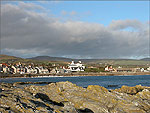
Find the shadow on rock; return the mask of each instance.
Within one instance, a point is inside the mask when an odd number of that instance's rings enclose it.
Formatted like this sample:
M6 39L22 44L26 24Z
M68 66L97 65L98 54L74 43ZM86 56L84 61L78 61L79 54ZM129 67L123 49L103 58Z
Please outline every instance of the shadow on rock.
M50 104L59 106L64 107L64 104L60 102L60 103L53 101L45 94L41 93L37 93L35 96L35 98L40 98L41 100Z
M37 108L38 107L46 107L47 110L52 110L53 111L55 109L51 108L43 103L38 101L32 100L28 100L31 102L35 104Z
M93 111L87 108L83 110L79 109L76 111L79 113L95 113Z

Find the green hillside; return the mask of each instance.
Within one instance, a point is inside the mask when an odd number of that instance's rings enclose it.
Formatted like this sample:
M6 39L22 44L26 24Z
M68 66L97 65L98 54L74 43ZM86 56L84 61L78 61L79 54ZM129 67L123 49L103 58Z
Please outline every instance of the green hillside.
M67 63L72 61L71 60L77 61L81 60L84 64L89 65L96 65L100 66L99 65L103 66L107 65L120 66L118 65L123 66L133 67L138 66L150 66L150 61L144 60L140 59L142 60L128 59L72 59L60 57L56 57L42 56L40 58L40 56L32 58L30 58L26 59L13 56L4 55L0 55L0 63L14 63L18 62L27 63L44 64L54 63L59 64L69 64Z

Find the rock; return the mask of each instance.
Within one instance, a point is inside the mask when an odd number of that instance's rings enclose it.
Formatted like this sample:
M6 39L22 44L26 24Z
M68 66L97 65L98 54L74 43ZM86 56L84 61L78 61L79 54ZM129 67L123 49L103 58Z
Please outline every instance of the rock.
M142 92L137 93L136 96L142 100L138 102L137 105L138 107L146 111L146 112L150 112L150 91L148 89L150 88L146 89L143 89Z
M135 87L123 86L121 88L113 90L111 91L114 91L122 93L126 93L132 95L138 94L137 93L142 91L142 90L146 88L145 86L137 85Z
M122 86L121 88L113 90L110 93L106 88L96 85L91 85L86 88L80 87L67 81L67 82L50 83L50 84L43 86L30 85L28 86L22 85L22 83L9 84L1 83L0 86L1 90L0 95L0 112L4 112L19 113L42 113L40 112L49 113L146 113L150 112L150 88L145 86L142 86L138 85L134 87Z

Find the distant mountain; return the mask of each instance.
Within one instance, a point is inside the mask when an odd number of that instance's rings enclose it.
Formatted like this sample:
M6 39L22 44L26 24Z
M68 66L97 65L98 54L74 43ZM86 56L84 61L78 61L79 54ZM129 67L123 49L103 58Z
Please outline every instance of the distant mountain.
M140 59L146 61L150 61L150 58L142 58L144 59Z
M30 58L27 59L38 60L52 61L58 61L71 62L72 60L76 62L81 60L83 62L94 62L104 60L110 60L108 59L74 59L61 57L57 57L45 56L39 56Z
M36 60L51 61L58 61L71 62L72 60L76 62L79 61L81 61L85 63L92 62L90 63L104 62L120 61L133 61L136 59L74 59L61 57L57 57L45 56L36 56L38 57L27 58L29 59Z
M39 56L30 58L27 59L38 60L52 61L62 61L69 62L73 60L69 58L60 57L56 57L44 56L43 56Z
M52 61L58 61L71 62L72 60L76 62L81 60L83 62L95 62L100 60L102 59L74 59L61 57L57 57L45 56L39 56L30 58L27 59L38 60Z

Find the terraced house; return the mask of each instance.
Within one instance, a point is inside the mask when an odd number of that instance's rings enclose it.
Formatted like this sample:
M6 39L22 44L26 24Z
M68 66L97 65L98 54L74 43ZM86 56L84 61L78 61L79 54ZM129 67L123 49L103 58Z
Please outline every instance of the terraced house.
M14 74L18 74L16 73L21 74L46 74L50 73L48 69L41 66L37 67L35 67L32 65L30 65L26 66L21 64L21 63L13 65L9 64L3 64L5 63L1 64L0 65L0 71L1 73Z

